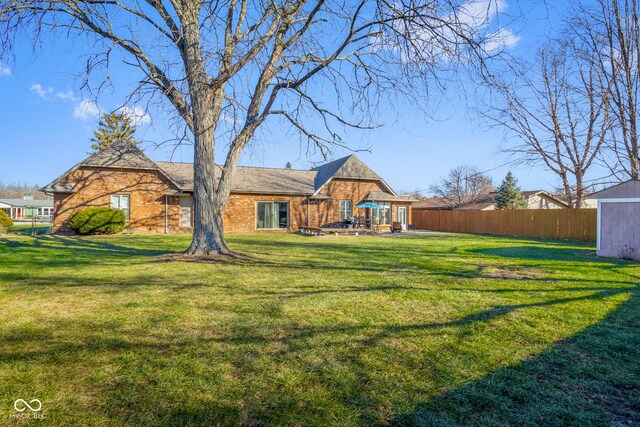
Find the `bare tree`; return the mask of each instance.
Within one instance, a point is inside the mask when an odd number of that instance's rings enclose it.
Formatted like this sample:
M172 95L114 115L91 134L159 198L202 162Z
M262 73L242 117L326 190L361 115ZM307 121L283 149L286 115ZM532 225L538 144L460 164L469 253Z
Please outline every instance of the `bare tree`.
M640 179L638 128L638 110L640 102L639 86L640 82L640 4L635 0L597 0L593 2L581 2L576 12L576 16L571 22L574 36L578 38L591 53L590 58L604 80L611 112L616 124L606 146L612 154L613 161L608 161L609 156L605 158L612 173L618 180L630 179Z
M16 199L20 199L26 196L30 196L37 200L44 200L51 198L38 189L41 187L37 185L17 184L7 184L0 181L0 198Z
M430 192L435 196L444 199L451 208L456 208L466 204L472 204L478 202L482 197L495 190L491 178L483 174L476 166L458 166L448 172L447 176L441 178L440 183L430 186Z
M579 208L583 206L585 194L585 175L599 155L610 128L610 122L606 83L601 77L600 70L583 56L589 52L581 49L571 41L555 41L538 50L534 64L523 64L512 82L495 82L493 86L499 97L486 114L489 119L507 132L507 137L515 141L510 151L514 154L516 163L522 162L530 164L542 163L561 179L563 191L572 207Z
M93 72L106 70L110 66L113 53L116 49L142 78L133 96L167 100L186 125L185 134L194 143L194 229L189 254L228 253L223 232L223 216L238 158L257 130L270 117L279 118L301 133L310 145L326 155L332 145L344 145L338 129L345 127L368 129L375 125L367 114L385 94L426 94L426 83L442 70L451 70L462 64L482 65L487 49L495 56L496 39L486 45L487 21L496 11L500 2L492 0L480 3L485 8L471 7L465 0L424 0L416 2L399 2L388 0L227 0L221 1L199 0L5 0L0 2L0 23L3 53L8 54L17 38L25 36L38 42L44 32L52 32L59 36L85 37L95 43L87 67L87 88ZM216 142L219 138L226 144L226 159L218 177L214 165ZM329 89L333 92L337 106L326 102ZM97 85L98 92L108 80L102 77Z

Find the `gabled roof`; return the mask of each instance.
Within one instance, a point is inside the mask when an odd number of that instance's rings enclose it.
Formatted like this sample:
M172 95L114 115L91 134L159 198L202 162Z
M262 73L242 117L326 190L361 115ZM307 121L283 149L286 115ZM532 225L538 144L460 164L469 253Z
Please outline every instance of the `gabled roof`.
M349 156L333 161L312 169L317 172L315 179L315 185L316 189L319 189L331 179L335 178L366 179L375 180L381 180L381 178L371 169L358 158L354 155L349 155Z
M318 192L331 180L336 178L341 179L374 180L382 182L387 189L395 196L395 191L377 174L356 156L352 154L348 156L311 169L317 172L314 182L315 191Z
M122 143L114 143L108 147L91 154L88 158L78 163L41 189L41 191L53 193L58 192L64 193L71 192L75 190L74 186L62 184L62 180L79 168L84 167L119 168L150 170L158 170L158 166L144 154L144 152L134 144L124 142Z
M78 164L82 166L87 166L111 168L146 169L157 169L156 163L149 159L140 148L133 144L124 142L126 143L115 143L108 147L92 154L86 159Z
M610 187L591 194L587 198L594 199L626 198L640 198L640 180L629 180Z
M353 154L310 170L283 169L252 167L238 167L234 174L231 191L235 193L280 194L296 194L322 198L320 191L326 183L335 178L342 178L380 181L389 191L389 196L396 197L392 189L372 170ZM75 192L73 183L63 184L65 178L74 171L83 167L116 168L150 170L157 170L169 179L182 192L193 192L194 169L192 163L152 161L137 147L126 143L116 144L92 154L86 159L79 163L42 189L47 192ZM221 167L216 165L217 178L221 173Z
M529 191L523 191L523 194L527 199L532 196L538 196L546 198L551 200L555 202L568 208L571 207L567 201L544 190L531 190Z

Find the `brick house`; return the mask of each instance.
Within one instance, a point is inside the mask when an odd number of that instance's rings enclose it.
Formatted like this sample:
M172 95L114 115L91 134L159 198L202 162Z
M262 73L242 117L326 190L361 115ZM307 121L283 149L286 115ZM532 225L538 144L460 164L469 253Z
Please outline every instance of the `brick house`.
M396 220L405 226L411 222L411 204L414 200L410 197L397 195L387 183L353 154L310 170L277 169L253 167L238 167L232 185L231 194L224 214L224 226L226 232L295 231L301 226L318 227L339 223L354 216L370 219L372 223L384 228ZM112 206L125 211L129 226L134 232L159 233L190 232L193 222L193 165L189 163L167 162L153 162L139 148L129 145L115 144L108 148L93 154L41 189L54 197L54 233L70 233L67 223L70 214L78 209L91 206ZM358 209L355 205L368 201L378 204L380 209Z

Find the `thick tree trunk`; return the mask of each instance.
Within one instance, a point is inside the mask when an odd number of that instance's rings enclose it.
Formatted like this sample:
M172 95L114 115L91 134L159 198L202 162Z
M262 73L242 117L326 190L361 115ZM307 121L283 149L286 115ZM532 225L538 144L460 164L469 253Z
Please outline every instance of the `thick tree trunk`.
M194 1L181 3L179 16L183 29L184 41L182 55L185 67L191 102L192 131L194 139L194 223L192 243L185 253L189 255L206 255L230 253L224 238L222 211L218 209L215 157L215 131L220 112L222 91L213 89L206 71L204 58L201 51L198 15L203 1Z
M228 253L229 250L224 238L223 222L222 218L223 212L217 209L217 196L216 192L217 182L214 153L215 141L214 133L215 121L211 108L205 108L210 103L203 99L203 108L199 110L194 108L195 145L194 150L194 219L193 240L186 253L192 255L204 255Z

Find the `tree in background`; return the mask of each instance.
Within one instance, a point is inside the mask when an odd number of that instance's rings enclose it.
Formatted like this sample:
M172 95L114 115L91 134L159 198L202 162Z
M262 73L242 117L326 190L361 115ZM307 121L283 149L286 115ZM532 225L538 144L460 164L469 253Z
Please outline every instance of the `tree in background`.
M452 209L459 207L463 204L470 204L478 202L482 196L494 191L492 179L488 176L483 174L476 166L459 166L449 171L445 177L441 178L440 183L430 186L430 192L435 196L444 199Z
M497 100L484 114L502 130L506 130L506 137L511 145L510 150L514 157L514 163L541 164L553 172L560 178L564 194L572 208L583 207L586 191L585 176L600 155L611 128L610 110L606 88L607 84L591 60L593 53L572 38L546 44L537 53L535 61L519 63L511 81L494 82L492 87Z
M100 120L98 125L98 129L94 132L94 137L90 139L92 143L91 147L95 152L105 149L115 142L128 143L135 145L139 143L133 136L135 128L130 117L122 112L114 112L103 115Z
M291 162L286 162L285 167L285 169L292 169L292 165Z
M0 181L0 198L15 199L21 199L25 196L31 196L37 200L42 200L51 199L51 197L39 190L40 186L36 185L18 184L7 184Z
M615 123L606 144L610 156L603 157L613 176L619 181L640 178L640 140L639 135L640 85L640 4L637 0L584 0L576 3L575 17L570 23L570 29L574 37L580 40L588 52L592 64L598 71L599 76L605 83L603 88Z
M509 171L505 178L498 189L498 194L496 198L496 209L525 209L528 207L527 203L514 175Z

